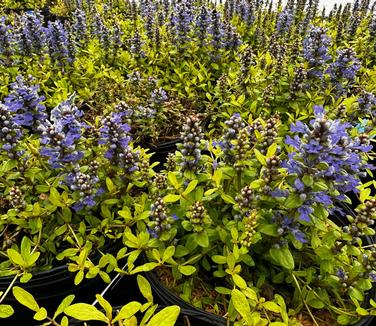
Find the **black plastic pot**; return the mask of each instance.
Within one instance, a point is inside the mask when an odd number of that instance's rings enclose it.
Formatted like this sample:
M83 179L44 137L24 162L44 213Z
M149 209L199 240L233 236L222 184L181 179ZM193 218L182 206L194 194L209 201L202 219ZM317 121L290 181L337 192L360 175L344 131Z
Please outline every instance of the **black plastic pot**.
M194 323L187 317L188 313L183 309L182 308L179 316L175 324L175 326L192 326L201 325L199 324ZM104 326L104 322L91 321L93 322L86 322L86 325L91 326ZM71 320L70 322L69 320L69 325L82 326L84 325L84 322L76 320ZM166 307L160 304L156 310L156 313L160 311ZM123 307L121 306L116 306L112 308L114 312L118 311ZM143 318L140 316L139 321ZM116 315L116 313L113 314Z
M98 276L92 279L85 279L77 286L74 285L74 278L76 274L69 272L66 265L63 265L49 270L35 273L30 281L26 283L20 283L18 279L14 286L19 286L31 293L34 297L39 305L45 307L50 314L53 314L59 304L68 294L75 294L75 302L81 302L90 303L95 300L95 294L101 293L107 284ZM33 320L33 312L20 304L16 300L10 291L3 303L12 305L15 311L14 315L9 318L1 320L1 326L30 325L30 321ZM0 291L5 291L12 282L13 276L0 278ZM105 247L101 249L111 253L120 248L121 243ZM99 261L99 256L92 259L95 262ZM127 282L132 283L132 279Z
M149 145L150 151L151 152L155 153L154 154L151 158L151 163L160 162L160 163L155 169L157 172L162 170L163 168L163 164L166 163L168 154L170 153L174 153L177 149L177 144L181 142L181 139L174 139L176 140L161 143L156 145Z
M201 309L197 308L183 300L169 289L163 285L154 272L149 272L144 274L146 278L147 278L151 285L156 302L162 305L167 306L172 305L176 305L180 306L182 310L181 317L189 320L191 325L198 326L227 326L228 322L225 318L211 313L206 312Z
M191 325L204 326L224 326L229 325L227 320L223 317L206 312L186 302L165 286L162 283L154 272L149 272L144 274L150 283L157 303L164 305L179 305L182 309L182 316L186 315L190 321L192 321ZM368 316L361 319L355 326L369 326L373 324L374 316ZM338 225L343 225L347 224L346 218L342 217L338 214L333 214L330 219ZM370 297L376 300L376 285L366 294L365 302L369 302ZM368 244L373 244L376 240L366 235L363 240ZM353 214L352 210L345 206L341 206L349 215ZM146 257L144 257L145 261Z

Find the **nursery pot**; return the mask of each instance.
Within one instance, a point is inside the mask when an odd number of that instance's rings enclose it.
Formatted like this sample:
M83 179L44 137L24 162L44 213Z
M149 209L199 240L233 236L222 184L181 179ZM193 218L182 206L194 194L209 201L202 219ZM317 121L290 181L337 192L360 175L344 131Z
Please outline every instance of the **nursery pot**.
M202 324L197 324L193 322L192 321L188 316L188 312L181 308L179 316L175 324L175 326L193 326L200 325ZM88 321L90 322L85 322L86 325L91 326L103 326L104 324L103 322L95 321ZM84 322L73 319L69 321L69 325L82 326L84 325ZM116 313L122 308L121 304L120 306L113 306L113 315L116 316ZM156 310L155 313L157 313L163 309L167 306L159 305ZM139 320L143 319L141 315L138 319ZM104 312L103 309L102 312Z
M168 306L169 305L175 305L179 306L182 310L180 316L184 319L189 319L190 325L199 326L227 326L228 322L225 318L205 311L196 307L185 301L178 296L164 285L162 283L154 272L146 272L145 276L151 285L153 293L155 297L156 302L162 305Z
M150 283L157 303L164 305L179 305L182 309L181 315L186 316L191 321L191 325L204 326L224 326L228 325L228 321L222 317L202 310L186 302L163 284L158 277L157 274L152 271L144 274ZM372 324L374 316L366 316L354 325L357 326L368 326ZM345 223L344 218L337 214L334 214L331 218L332 221L338 225L344 225ZM372 289L366 294L365 302L368 302L370 298L376 299L376 286L374 285ZM363 241L368 245L373 244L374 240L370 237L366 236ZM346 210L346 205L341 207ZM351 214L351 210L346 213ZM145 255L144 258L146 260Z
M177 149L177 144L181 142L181 139L176 139L171 141L160 143L156 145L150 145L149 147L152 153L153 151L154 153L153 157L152 155L150 162L152 163L159 162L161 163L154 169L159 172L163 169L163 164L166 163L168 154L170 153L174 153Z
M40 307L45 307L50 315L53 314L57 307L67 295L74 294L75 298L74 302L83 302L90 303L95 300L95 294L101 293L107 284L98 276L92 279L84 279L79 285L75 286L74 283L75 273L69 272L67 266L63 265L51 269L46 271L36 272L30 280L26 283L21 283L18 279L14 285L21 287L32 294ZM14 308L15 312L12 317L0 320L1 326L10 325L8 326L19 325L29 325L33 318L34 312L25 307L17 302L10 291L5 299L2 303L9 304ZM14 276L0 277L0 291L5 291L13 280ZM104 246L103 251L111 253L120 248L120 244L111 245ZM96 256L92 258L94 262L98 262L101 256ZM133 279L129 279L127 283L132 283Z

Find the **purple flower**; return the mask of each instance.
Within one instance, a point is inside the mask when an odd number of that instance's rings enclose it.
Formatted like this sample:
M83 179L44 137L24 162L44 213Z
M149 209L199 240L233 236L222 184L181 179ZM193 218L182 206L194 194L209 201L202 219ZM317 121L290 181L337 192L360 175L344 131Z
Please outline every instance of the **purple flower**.
M69 62L73 61L72 53L70 53L71 46L69 37L68 33L61 22L58 20L54 22L49 21L47 30L49 54L52 61L57 62L60 66L65 61Z
M73 172L68 174L64 182L69 186L71 190L77 193L79 199L78 200L73 207L77 211L82 210L80 209L96 206L95 198L98 194L97 186L100 179L96 175L96 170L90 170L89 173L85 173L81 172L79 166L76 166L73 171Z
M100 130L101 134L99 144L102 144L106 146L107 150L104 155L113 165L121 167L125 171L130 173L138 170L139 155L139 151L134 151L130 145L132 138L129 134L130 126L122 121L124 113L120 112L113 112L113 113L102 119L102 127Z
M315 203L320 204L329 209L335 200L343 200L343 196L332 193L334 189L337 193L342 194L351 191L358 191L356 187L359 185L359 174L363 170L370 167L362 161L362 153L370 151L372 146L364 145L359 138L352 138L346 130L351 126L347 123L342 123L338 120L330 120L326 118L324 109L320 106L315 106L314 110L315 114L315 119L311 120L309 124L297 123L291 127L291 131L296 133L293 138L287 135L285 142L294 148L294 152L289 153L287 159L283 162L282 166L287 169L288 173L295 174L296 178L292 186L292 190L299 195L304 200L298 210L301 219L305 221L310 221L309 215L313 210L311 206ZM306 185L304 181L308 176L312 181ZM320 189L314 189L319 182L321 184Z
M355 79L357 71L361 68L360 62L355 56L354 52L351 48L347 48L342 50L337 50L337 57L336 61L332 63L326 71L329 75L333 84L335 85L338 95L342 95L345 91L345 87L349 88Z
M18 28L16 36L18 47L20 54L26 56L30 56L34 53L39 54L43 53L46 46L47 39L46 37L45 28L43 25L43 17L40 13L36 11L27 12L20 16L18 24L16 25Z
M49 157L49 164L54 168L60 168L68 164L75 163L82 159L84 153L77 149L77 146L82 134L82 130L85 126L80 120L82 113L74 104L75 93L65 101L61 103L51 111L50 119L44 121L40 124L39 129L42 133L41 142L43 146L40 151L41 155Z
M289 234L293 235L295 239L302 243L308 243L305 233L300 229L300 225L291 218L287 216L283 213L281 212L277 212L272 218L271 222L274 224L278 225L278 232L280 236L283 236Z
M311 27L303 41L303 56L308 62L310 69L308 72L308 76L321 78L323 74L323 70L322 66L332 57L327 53L329 52L328 48L331 44L331 40L326 34L324 29L320 27L311 26Z
M32 127L33 130L36 131L40 122L47 118L45 106L42 103L44 97L38 94L39 89L39 85L32 86L27 83L22 75L16 76L16 82L11 85L11 90L8 96L4 99L4 103L10 111L15 113L14 118L14 122L21 126Z
M292 10L290 8L286 8L279 14L277 19L276 26L277 31L281 34L285 34L289 32L291 27L293 23L294 18Z

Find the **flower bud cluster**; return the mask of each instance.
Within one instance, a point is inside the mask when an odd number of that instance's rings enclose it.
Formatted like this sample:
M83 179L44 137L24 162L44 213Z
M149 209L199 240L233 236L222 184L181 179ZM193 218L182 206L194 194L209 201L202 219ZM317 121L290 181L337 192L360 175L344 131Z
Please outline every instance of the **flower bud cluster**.
M303 90L302 89L304 85L304 81L306 80L307 74L306 70L302 67L297 67L296 69L295 67L294 77L290 86L291 97L296 95L295 93L301 90Z
M148 226L150 234L154 237L159 237L163 231L171 229L171 225L175 220L174 218L167 215L167 209L166 205L164 201L161 197L158 197L156 201L151 205L150 220Z
M248 212L252 205L252 201L254 196L253 191L249 186L246 186L241 189L240 194L235 197L235 200L240 211L244 213L244 212Z
M199 118L195 116L192 116L187 118L186 124L183 127L183 132L181 133L181 137L183 141L178 147L181 152L182 156L181 163L182 171L188 170L189 171L197 171L199 167L199 164L201 156L201 147L202 149L201 140L203 136Z
M6 152L9 158L15 158L19 156L17 149L17 144L21 139L23 134L21 129L18 124L13 121L13 115L6 106L0 103L0 139L1 149Z
M308 72L308 77L316 77L321 78L323 75L323 71L322 67L331 57L328 49L331 44L331 39L327 36L326 32L323 28L319 27L311 26L303 42L303 54L304 58L308 61L310 69Z
M193 227L193 232L198 233L202 232L207 224L207 212L202 202L197 201L192 205L187 213L187 217Z
M245 247L250 247L252 243L253 238L256 232L257 222L258 217L257 212L256 210L251 210L246 216L243 220L245 230L242 236L241 245Z
M266 165L264 169L263 170L263 179L266 185L270 184L273 181L278 177L278 169L280 168L281 162L281 161L278 156L274 155L271 157L266 159Z
M164 163L164 166L167 171L174 171L176 169L177 165L175 158L175 155L172 153L168 153L166 160L166 163Z
M9 192L9 200L12 207L16 209L19 209L25 206L26 205L22 191L19 186L12 186Z
M132 149L130 143L132 139L129 134L130 130L130 126L122 122L124 113L120 112L114 112L102 119L101 137L99 144L106 145L107 149L104 157L111 161L113 165L121 167L127 172L132 172L138 170L139 152Z
M90 170L89 173L84 173L80 171L80 166L76 165L72 173L68 174L65 180L66 184L70 187L71 190L78 193L79 199L73 207L77 211L81 209L95 206L96 202L95 200L95 196L97 192L97 186L99 179L96 174L96 170ZM97 164L94 164L93 167L97 167Z
M225 121L225 132L223 136L223 138L219 143L219 145L222 150L224 154L224 158L225 162L232 162L234 161L234 157L232 151L234 147L233 140L235 140L238 136L241 129L245 128L245 124L242 119L239 113L236 113L231 116L229 120Z
M358 110L360 115L363 116L372 113L376 105L376 98L373 94L369 92L363 91L358 98L357 103L358 101Z
M157 173L154 178L153 182L156 188L160 190L168 188L167 187L167 179L166 175L158 173Z
M372 199L367 201L362 205L356 208L355 211L357 213L353 221L352 221L351 225L342 227L344 232L350 234L354 239L355 244L363 234L363 230L368 227L372 227L374 225L376 217L376 199Z
M248 159L250 154L250 148L251 148L249 140L249 136L247 128L242 128L244 129L241 129L236 140L235 139L233 151L235 162L234 166L236 171L240 171L244 169L244 165L242 162Z
M269 146L273 144L275 140L278 135L278 129L279 117L280 116L276 115L267 120L265 125L260 132L262 137L260 142L258 146L261 153L265 155Z

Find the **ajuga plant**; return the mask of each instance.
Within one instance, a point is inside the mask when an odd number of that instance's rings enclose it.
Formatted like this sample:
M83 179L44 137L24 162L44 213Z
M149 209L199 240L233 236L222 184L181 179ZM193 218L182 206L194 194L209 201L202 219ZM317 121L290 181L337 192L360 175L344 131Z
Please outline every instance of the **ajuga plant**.
M83 113L75 106L74 94L47 113L42 103L43 98L37 95L37 87L25 87L22 79L18 79L18 83L13 86L10 94L0 106L1 115L0 148L1 163L0 172L1 206L0 239L0 277L11 276L26 283L37 271L50 269L58 265L68 264L70 271L76 273L75 284L79 283L84 279L99 276L108 283L110 279L108 273L117 268L117 262L127 251L123 248L119 254L114 246L112 253L106 253L105 247L113 247L117 240L120 244L123 231L137 222L142 217L143 207L147 197L143 191L152 173L148 154L142 149L134 146L130 133L131 127L123 122L121 113L111 113L90 125L81 120ZM133 217L129 219L116 214L123 206L128 208Z
M82 325L81 321L110 326L117 325L122 325L157 326L162 324L166 326L173 326L179 317L180 309L178 306L171 306L160 309L154 302L150 284L145 277L138 275L137 282L140 292L147 301L143 304L137 301L133 301L119 307L114 307L101 295L97 294L95 304L91 305L86 303L73 303L75 295L69 295L65 297L57 308L54 314L50 316L46 308L40 306L31 293L18 286L12 287L12 292L16 300L34 313L33 322L44 322L45 325L63 326L68 325ZM0 305L2 315L7 312L11 315L14 312L12 307L8 305ZM99 306L98 309L95 305Z
M353 324L364 316L375 314L375 302L367 296L375 280L373 261L375 247L370 237L374 234L375 200L367 189L359 190L360 177L365 170L375 168L367 162L367 153L372 149L368 142L352 135L356 129L349 124L328 118L326 110L316 105L314 118L307 124L299 121L291 125L290 131L282 131L279 116L270 121L258 118L247 123L240 114L234 114L224 123L222 137L205 140L197 133L199 124L196 117L189 117L183 132L184 142L175 155L176 167L160 172L152 187L148 217L138 225L137 236L126 232L127 244L136 248L131 256L145 252L149 262L140 266L129 265L125 273L153 270L164 284L182 298L196 306L224 317L238 325L298 324L301 319L319 326L324 318L335 324ZM361 203L354 212L343 210L352 191L360 194Z

